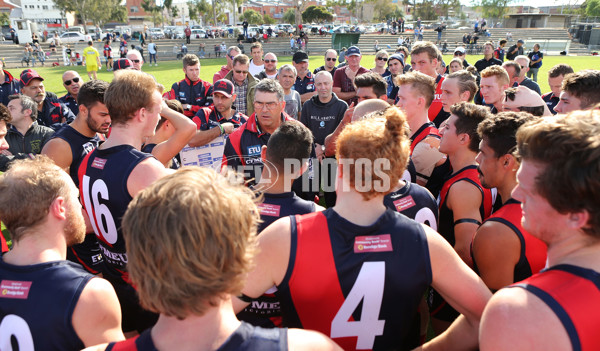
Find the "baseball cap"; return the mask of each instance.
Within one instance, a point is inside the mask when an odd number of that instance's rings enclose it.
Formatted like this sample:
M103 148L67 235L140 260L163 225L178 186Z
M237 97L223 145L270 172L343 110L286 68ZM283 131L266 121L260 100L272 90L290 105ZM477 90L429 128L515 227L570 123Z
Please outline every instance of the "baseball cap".
M520 39L516 42L519 43L524 44L524 40Z
M356 46L351 46L346 52L345 56L350 56L361 55L360 49Z
M126 58L121 58L113 62L113 71L132 68L133 64L132 61Z
M302 51L297 51L293 56L293 62L298 64L299 63L304 62L308 62L309 60L309 58L306 52Z
M457 47L454 51L454 53L457 53L458 52L462 54L466 54L464 53L466 52L464 47L460 46L461 47Z
M390 61L395 59L400 61L403 67L405 65L404 60L404 56L400 54L392 54L388 59L388 66Z
M232 82L229 80L225 79L221 79L221 80L216 81L213 86L213 94L216 93L220 93L228 97L229 98L233 95L234 91L234 87Z
M44 80L35 70L31 69L25 69L21 74L20 79L22 86L26 86L30 84L30 82L34 79L39 79L43 81Z

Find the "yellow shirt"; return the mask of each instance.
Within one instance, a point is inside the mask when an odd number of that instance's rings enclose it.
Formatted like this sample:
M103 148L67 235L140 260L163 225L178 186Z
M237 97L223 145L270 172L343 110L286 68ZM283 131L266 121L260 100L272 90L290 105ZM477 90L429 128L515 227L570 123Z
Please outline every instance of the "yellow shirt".
M91 46L87 46L83 51L83 56L85 57L86 65L87 66L91 66L98 65L99 52L93 47Z

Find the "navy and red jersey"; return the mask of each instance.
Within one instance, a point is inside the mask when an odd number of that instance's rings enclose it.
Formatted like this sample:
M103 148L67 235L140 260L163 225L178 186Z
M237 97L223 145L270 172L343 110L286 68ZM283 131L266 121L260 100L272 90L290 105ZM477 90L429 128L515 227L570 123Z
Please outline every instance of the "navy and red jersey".
M298 75L292 89L296 91L301 95L310 92L314 92L315 90L315 83L313 74L309 71L308 70L306 75L302 80Z
M197 129L203 131L211 129L227 122L234 124L234 127L237 128L248 121L248 117L241 113L234 110L233 116L229 119L224 118L216 109L213 104L212 106L200 108L192 119L193 122L197 125Z
M441 99L442 91L442 84L444 77L438 74L435 82L436 86L434 99L430 106L428 110L428 114L429 120L433 122L438 129L443 121L444 122L450 115L450 113L444 111L443 108Z
M27 350L79 350L85 347L72 325L72 315L82 291L93 276L82 269L79 265L66 261L55 261L23 266L18 266L9 264L0 259L0 288L2 292L0 300L0 335L4 335L0 347L4 350L14 349ZM16 344L19 348L10 348Z
M152 156L142 152L129 145L120 145L105 149L97 148L86 156L80 165L78 175L80 186L81 199L97 237L105 262L104 277L112 281L120 281L129 283L128 276L126 271L127 257L124 239L121 230L121 221L132 198L127 188L127 181L132 171L139 163Z
M558 113L554 111L554 109L561 99L552 92L550 92L543 95L542 94L542 98L548 107L552 114L556 114Z
M425 224L437 231L438 215L438 210L436 200L426 188L414 183L406 182L406 184L401 188L384 196L384 205L390 209L398 212L420 223Z
M37 120L39 125L50 127L56 130L62 127L62 123L71 123L76 117L70 109L66 105L55 98L51 98L47 96L44 100L42 110L38 112Z
M109 44L105 44L103 49L103 53L104 57L108 58L112 58L112 48Z
M521 223L522 215L521 203L511 198L497 211L492 214L486 221L492 221L502 223L511 229L519 239L521 247L519 260L515 266L514 271L514 283L527 278L541 271L546 266L547 252L547 247L545 243L530 234L524 230ZM479 274L476 263L475 258L472 254L474 269Z
M8 71L4 70L3 71L5 78L4 82L0 83L0 103L6 106L8 105L10 95L18 94L20 91L20 84L19 80L14 78Z
M179 169L181 167L181 163L179 159L179 154L176 155L176 156L171 159L169 168L175 170ZM152 154L153 149L155 148L157 144L153 143L149 143L151 144L144 144L141 149L141 151L150 154Z
M212 105L213 101L212 95L213 85L200 79L194 82L193 82L186 77L182 80L172 85L172 89L164 94L163 96L169 99L175 99L181 102L182 105L191 105L191 110L184 110L184 115L191 118L196 114L201 107Z
M441 136L438 129L433 122L429 122L422 125L411 137L411 142L410 151L411 155L418 143L422 141L426 138L430 136L441 139Z
M406 349L412 347L409 343L415 337L409 331L424 293L432 280L432 274L427 239L422 225L394 211L388 210L370 226L358 226L343 218L331 208L322 212L291 217L291 248L287 271L276 293L280 300L284 326L316 330L330 337L345 350L373 350Z
M241 351L275 351L288 350L288 332L287 328L273 328L269 329L256 327L244 322L239 326L216 351L230 351L234 350ZM157 349L152 339L151 333L151 329L147 329L138 336L123 341L110 343L105 350L108 351L156 351Z
M301 215L311 213L316 211L315 203L312 201L305 200L299 197L292 191L288 192L275 194L276 193L262 193L263 198L263 202L258 205L259 210L262 223L260 223L257 232L259 233L275 221L280 218L298 214Z
M597 312L600 308L600 274L594 270L572 265L562 264L550 268L525 280L509 287L523 288L543 301L555 314L565 329L571 342L572 350L588 351L595 350L600 350L600 339L597 334L600 329L600 317Z
M486 219L491 215L494 201L494 197L491 190L483 187L480 182L476 165L470 165L454 173L447 179L442 188L439 195L439 228L438 232L453 246L455 245L454 224L455 221L462 218L454 218L453 211L447 207L446 198L451 187L459 181L466 181L477 187L481 193L482 197L482 202L480 205L479 210L482 221Z
M79 112L79 108L78 103L76 98L74 97L69 93L68 93L60 98L59 97L60 102L61 102L67 106L75 116L77 116Z
M270 134L262 131L255 115L253 113L245 124L229 135L226 141L222 165L223 167L228 166L245 173L246 179L254 179L261 174L263 163L261 157L261 150L263 145L267 145ZM281 117L282 122L294 120L283 111ZM245 168L243 170L239 169L241 167Z

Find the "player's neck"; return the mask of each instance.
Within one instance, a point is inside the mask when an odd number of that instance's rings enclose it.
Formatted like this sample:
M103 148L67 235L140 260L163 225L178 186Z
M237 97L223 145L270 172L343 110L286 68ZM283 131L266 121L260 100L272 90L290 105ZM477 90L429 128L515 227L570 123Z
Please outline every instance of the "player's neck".
M264 64L264 60L263 62L262 58L261 58L257 60L255 59L253 59L253 64L257 66L260 66Z
M292 191L292 184L294 180L293 176L289 174L285 174L278 170L271 169L269 166L265 165L262 170L261 177L259 182L256 186L256 190L261 191L265 193L275 194L279 194L288 192Z
M134 147L139 150L141 149L142 142L144 138L142 136L133 126L113 125L109 138L98 148L105 149L116 146L121 145L130 145Z
M96 135L96 132L90 129L85 121L84 121L82 116L78 114L74 121L70 124L71 127L84 136L92 138Z
M179 320L174 317L168 317L161 314L158 321L151 331L152 339L157 349L162 350L166 350L170 349L175 350L217 350L226 340L241 324L237 319L234 313L230 302L221 302L219 306L210 308L204 315L200 316L191 315L183 320Z
M553 238L552 242L548 247L548 268L560 264L570 264L588 268L600 272L600 257L597 250L600 250L600 241L597 239L592 239L580 230L574 230L570 231L566 230L557 234L557 238Z
M228 120L230 120L233 116L235 114L235 110L230 107L229 109L219 113L222 117Z
M476 165L475 157L476 159L476 153L467 149L462 149L448 155L452 168L455 172L460 170L468 166L472 165Z
M428 110L424 110L413 116L410 117L412 118L407 118L411 134L411 138L425 123L429 122L428 114Z
M29 233L24 235L18 242L13 242L12 250L3 255L3 261L10 264L20 266L30 265L53 261L66 260L66 251L67 245L64 237L64 233L61 235L49 235L51 229L39 227L29 229Z
M383 203L383 195L375 197L369 200L365 200L362 196L362 194L353 189L340 189L339 187L349 188L349 184L345 182L342 184L338 184L336 191L337 197L336 204L333 208L339 215L352 223L362 226L367 226L371 225L384 213L386 209ZM338 182L342 180L338 178Z
M517 185L516 176L516 172L511 172L505 176L505 180L502 185L497 186L497 188L498 192L502 199L503 203L505 203L511 198L511 194L513 190L516 186Z

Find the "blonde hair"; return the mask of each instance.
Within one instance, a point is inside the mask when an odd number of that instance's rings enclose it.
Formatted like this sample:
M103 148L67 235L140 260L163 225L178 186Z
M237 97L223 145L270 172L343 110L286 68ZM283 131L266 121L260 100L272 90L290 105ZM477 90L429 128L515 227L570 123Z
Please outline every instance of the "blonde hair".
M484 78L495 76L497 80L500 84L508 84L510 83L510 79L508 74L505 68L502 67L497 65L493 65L485 69L481 72L481 77Z
M67 181L67 174L50 159L44 155L39 155L34 159L19 160L12 163L7 172L0 177L0 217L12 236L13 240L17 242L25 236L27 229L34 227L44 221L48 215L50 206L55 199L60 196L67 198L70 190Z
M368 200L378 195L389 193L397 183L407 166L409 157L410 142L407 122L403 113L397 107L393 106L388 108L383 112L383 116L360 120L347 125L339 136L336 146L336 156L340 163L346 162L343 160L354 160L365 159L369 161L371 165L357 169L354 162L350 163L348 168L349 172L348 176L351 186L356 189L356 172L363 172L359 175L364 180L369 180L373 184L386 181L381 175L387 176L389 180L389 188L384 191L378 191L373 185L369 190L361 192L363 199ZM376 165L376 160L383 160L389 163L389 167L385 168L380 172L375 171L373 165Z
M158 90L156 82L152 76L137 70L120 70L115 73L115 77L107 89L104 96L104 102L110 114L112 124L126 124L133 116L136 112L142 108L149 108L152 103L153 93Z
M256 246L255 239L259 216L253 192L231 176L223 176L210 169L198 167L184 167L177 172L159 180L136 196L131 202L123 219L122 226L128 254L128 269L132 282L137 288L141 304L147 309L184 320L188 315L203 315L210 306L216 306L220 300L229 298L228 294L239 294L244 284L244 275L249 271Z
M417 71L413 71L405 74L399 75L395 78L395 83L397 86L406 85L411 85L412 90L416 92L416 95L420 95L424 97L426 101L427 106L431 105L435 97L435 80L431 77L422 73Z

